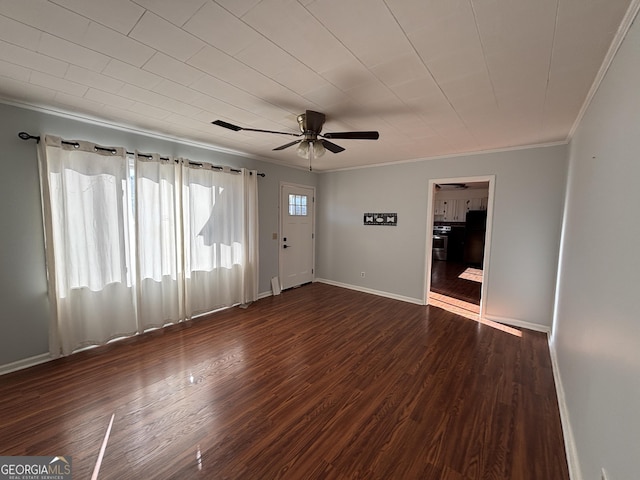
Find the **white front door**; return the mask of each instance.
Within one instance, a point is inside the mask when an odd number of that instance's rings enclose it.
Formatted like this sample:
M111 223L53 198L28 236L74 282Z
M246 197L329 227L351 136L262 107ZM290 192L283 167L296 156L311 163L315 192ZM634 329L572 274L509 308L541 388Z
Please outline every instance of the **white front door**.
M282 290L313 281L314 267L314 202L315 188L289 184L282 184L280 195L280 234L279 275Z

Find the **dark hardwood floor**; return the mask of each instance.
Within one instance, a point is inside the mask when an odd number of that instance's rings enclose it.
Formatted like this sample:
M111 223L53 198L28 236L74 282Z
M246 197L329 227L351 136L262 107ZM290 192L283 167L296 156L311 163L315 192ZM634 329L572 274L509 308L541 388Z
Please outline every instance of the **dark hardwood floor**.
M101 347L0 377L0 455L72 455L74 479L90 479L111 415L116 414L100 471L100 479L276 479L467 479L567 480L568 473L547 340L544 334L523 330L521 338L435 308L420 306L322 284L312 284L261 300L244 309L234 308L210 316Z
M432 263L431 280L431 291L476 305L480 305L481 291L481 283L459 277L469 267L464 263L434 260Z

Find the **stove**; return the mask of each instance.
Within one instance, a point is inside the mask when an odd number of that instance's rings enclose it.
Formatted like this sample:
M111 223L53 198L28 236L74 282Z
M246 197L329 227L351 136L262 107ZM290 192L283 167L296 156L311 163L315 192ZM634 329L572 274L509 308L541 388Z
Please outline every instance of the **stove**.
M434 225L433 229L433 233L432 254L434 260L440 260L447 261L448 239L448 235L451 231L451 226L438 225Z
M451 226L447 225L434 225L433 230L433 234L436 235L446 235L451 232Z

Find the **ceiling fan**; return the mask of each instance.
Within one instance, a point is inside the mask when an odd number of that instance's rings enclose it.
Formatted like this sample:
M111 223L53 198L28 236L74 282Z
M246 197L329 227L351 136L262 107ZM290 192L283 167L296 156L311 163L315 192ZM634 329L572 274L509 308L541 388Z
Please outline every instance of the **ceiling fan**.
M305 113L298 115L297 119L301 133L295 133L249 128L242 127L220 120L216 120L212 122L215 125L235 131L249 131L278 134L293 136L302 138L280 146L273 149L274 151L283 150L294 145L299 144L297 151L298 155L304 158L319 157L325 153L325 149L338 154L346 149L326 139L353 139L376 140L379 138L379 133L375 131L338 132L330 133L321 133L325 120L325 114L310 110L306 110Z

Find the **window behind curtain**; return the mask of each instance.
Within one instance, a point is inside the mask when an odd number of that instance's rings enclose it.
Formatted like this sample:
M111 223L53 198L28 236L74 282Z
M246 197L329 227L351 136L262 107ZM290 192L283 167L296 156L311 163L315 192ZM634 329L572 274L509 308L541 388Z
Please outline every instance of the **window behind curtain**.
M87 345L103 344L111 339L182 320L223 307L255 300L257 296L258 231L256 175L244 170L240 174L217 170L208 165L197 167L184 160L161 160L158 155L137 155L129 161L123 148L105 149L86 142L65 142L56 137L46 136L39 152L50 296L54 311L50 328L50 350L53 356L65 355Z
M50 329L50 349L53 356L70 353L77 348L102 343L116 337L135 333L137 328L132 273L128 242L130 222L127 182L128 170L124 148L100 149L88 142L63 142L58 137L46 136L39 153L47 254L47 265L50 284L50 298L54 307Z
M244 302L243 285L247 261L243 244L249 241L246 232L244 184L243 175L218 171L210 168L186 165L183 169L183 204L185 219L185 252L186 306L189 317L231 304Z
M160 327L168 323L180 322L184 317L182 278L181 203L180 164L171 159L161 159L157 154L142 156L136 154L134 171L136 220L138 318L140 331L153 327Z

